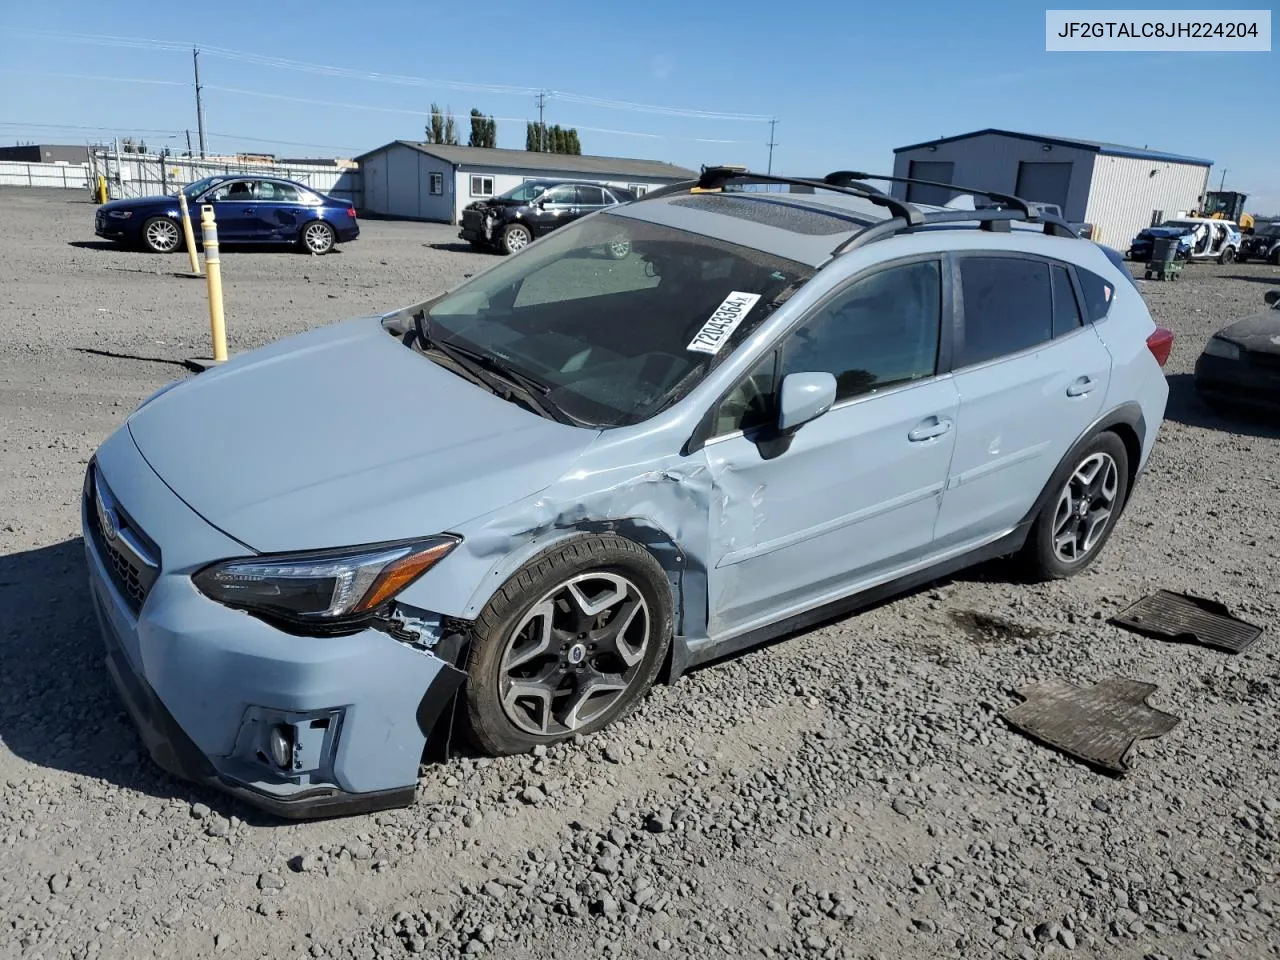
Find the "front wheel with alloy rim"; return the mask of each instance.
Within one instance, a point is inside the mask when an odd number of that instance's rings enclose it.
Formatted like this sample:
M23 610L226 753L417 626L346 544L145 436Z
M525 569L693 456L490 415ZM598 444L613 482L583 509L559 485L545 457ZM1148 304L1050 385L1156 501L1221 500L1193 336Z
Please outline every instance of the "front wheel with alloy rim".
M505 228L501 236L500 247L503 253L510 255L518 252L528 246L533 240L530 229L526 225L519 223L512 223Z
M1129 477L1129 455L1124 443L1114 432L1107 431L1099 434L1064 464L1052 482L1050 495L1034 521L1024 552L1028 572L1036 579L1058 579L1076 574L1094 560L1111 534L1127 500Z
M477 745L493 754L519 753L578 734L596 732L625 714L651 686L665 658L673 629L670 584L655 558L639 544L614 534L583 534L544 550L504 583L476 619L465 692L467 726Z
M177 224L172 220L166 217L155 217L150 219L143 225L142 234L143 243L150 251L158 253L171 253L178 249L182 242L181 233Z
M305 226L301 234L302 244L306 251L315 255L323 255L330 251L334 245L335 239L335 233L330 225L322 221L313 221Z
M1217 261L1221 264L1227 264L1233 262L1236 258L1236 253L1235 249L1231 247L1226 247L1220 254Z

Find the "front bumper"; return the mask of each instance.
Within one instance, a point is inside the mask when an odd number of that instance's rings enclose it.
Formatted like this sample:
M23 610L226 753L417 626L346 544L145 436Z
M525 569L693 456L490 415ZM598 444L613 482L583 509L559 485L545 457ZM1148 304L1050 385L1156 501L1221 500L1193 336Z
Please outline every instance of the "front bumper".
M126 425L104 443L89 470L103 478L127 528L136 527L158 550L158 575L141 589L122 571L99 522L89 476L81 511L91 592L103 636L108 670L149 754L160 767L177 776L224 790L275 814L292 819L360 813L412 803L426 736L466 675L430 653L371 629L347 637L307 638L287 635L252 617L207 600L193 585L189 576L205 562L250 552L205 523L165 486L137 451ZM284 769L271 760L270 737L274 729L286 730L292 745L291 764Z
M1194 381L1197 392L1207 400L1222 402L1267 412L1280 412L1280 367L1265 367L1254 361L1245 353L1241 360L1235 360L1203 354L1196 361Z
M127 240L131 235L127 220L123 221L107 217L104 213L98 212L95 216L95 234L106 239L115 240Z

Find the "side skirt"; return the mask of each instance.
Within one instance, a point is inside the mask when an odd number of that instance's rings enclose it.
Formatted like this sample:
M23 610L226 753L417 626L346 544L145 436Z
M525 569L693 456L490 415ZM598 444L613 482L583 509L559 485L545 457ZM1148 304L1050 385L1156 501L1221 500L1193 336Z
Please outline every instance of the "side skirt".
M1032 524L1034 514L1003 537L977 549L847 597L838 599L787 618L728 639L718 644L709 644L697 649L690 649L685 642L673 643L673 660L668 682L675 682L687 669L727 657L758 646L783 636L810 628L815 625L843 617L983 562L1015 554L1024 545Z

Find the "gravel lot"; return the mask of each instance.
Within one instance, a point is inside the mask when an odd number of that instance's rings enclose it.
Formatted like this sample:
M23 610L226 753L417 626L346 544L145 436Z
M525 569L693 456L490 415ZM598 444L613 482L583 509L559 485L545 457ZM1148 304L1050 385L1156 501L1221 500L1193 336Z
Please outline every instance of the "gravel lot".
M76 498L90 453L145 395L183 372L180 360L209 350L203 282L175 277L186 261L113 249L92 237L93 206L80 194L0 189L0 687L0 957L244 957L508 957L797 956L830 958L1003 957L1238 958L1280 956L1280 755L1275 724L1280 682L1280 427L1219 420L1194 400L1189 373L1205 338L1222 323L1256 309L1277 267L1193 265L1179 283L1143 285L1158 320L1176 331L1169 414L1149 471L1099 563L1073 581L1018 588L997 564L698 672L654 695L610 733L519 759L458 759L422 769L418 807L364 818L285 825L160 773L144 755L104 673L84 580ZM308 327L411 301L491 261L460 246L448 226L364 222L361 240L321 259L288 252L224 252L230 349L243 350ZM1184 718L1168 736L1140 744L1132 773L1111 780L1009 731L998 716L1024 682L1053 677L1085 683L1113 675L1158 683L1153 705ZM1106 624L1110 614L1160 586L1214 596L1270 631L1240 657L1135 637Z

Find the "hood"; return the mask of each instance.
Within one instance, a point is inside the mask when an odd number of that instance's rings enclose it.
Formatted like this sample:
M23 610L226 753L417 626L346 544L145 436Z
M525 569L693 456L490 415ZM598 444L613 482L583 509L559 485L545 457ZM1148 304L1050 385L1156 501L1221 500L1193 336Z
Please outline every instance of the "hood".
M339 547L443 532L539 490L561 476L599 432L555 423L483 391L391 337L374 316L313 330L248 353L181 383L135 411L126 423L141 454L169 487L208 522L256 551L269 552Z
M1280 355L1280 309L1270 308L1259 313L1236 322L1218 331L1217 335L1240 345L1251 352Z

